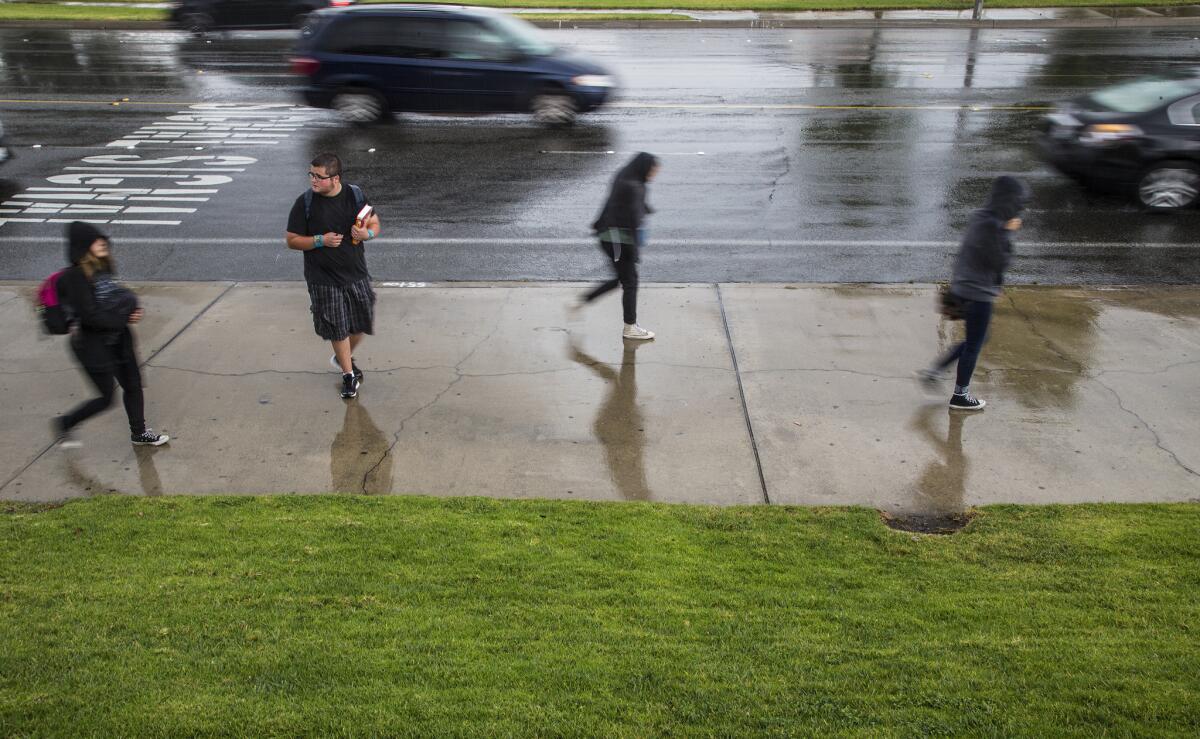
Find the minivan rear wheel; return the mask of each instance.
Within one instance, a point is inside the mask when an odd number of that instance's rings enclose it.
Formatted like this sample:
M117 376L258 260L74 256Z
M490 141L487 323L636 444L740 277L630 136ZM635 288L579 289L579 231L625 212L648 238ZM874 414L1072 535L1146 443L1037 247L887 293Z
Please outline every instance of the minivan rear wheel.
M1138 184L1138 194L1140 202L1149 210L1163 212L1176 210L1195 205L1200 199L1200 169L1188 162L1163 162L1150 166Z
M564 126L572 124L575 120L577 112L573 98L565 93L557 92L544 92L534 97L532 104L532 109L535 120L540 123L555 126Z
M355 124L367 124L375 122L381 119L385 113L383 98L372 90L364 89L345 89L337 93L332 100L332 106L344 121Z

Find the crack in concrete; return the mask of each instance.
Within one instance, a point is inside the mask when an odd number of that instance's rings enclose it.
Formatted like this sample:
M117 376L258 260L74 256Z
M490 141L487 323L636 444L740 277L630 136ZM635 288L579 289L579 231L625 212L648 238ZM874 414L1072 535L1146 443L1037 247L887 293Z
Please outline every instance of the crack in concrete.
M765 373L789 373L793 372L802 373L840 373L849 374L880 379L912 381L914 375L895 376L841 368L814 368L799 367L795 368L777 368L750 370L741 370L742 376Z
M1189 360L1170 364L1156 370L1134 370L1114 369L1102 370L1091 376L1094 379L1109 374L1127 374L1143 376L1150 376L1158 374L1162 374L1174 369L1181 367L1200 364L1200 360Z
M361 481L361 489L363 494L367 494L368 480L392 452L399 441L408 422L440 401L442 397L466 377L471 376L461 372L461 367L471 359L483 345L492 339L499 331L503 323L503 311L511 299L511 292L505 298L500 307L496 312L496 322L489 333L477 342L461 360L449 369L455 373L455 377L427 403L423 405L401 420L399 427L393 435L393 441L374 464L365 472Z
M780 181L790 174L791 164L788 151L785 147L782 151L784 169L770 184L770 190L768 198L768 203L772 205L776 194ZM785 136L785 133L781 128L780 133L781 138Z
M1183 462L1174 451L1164 445L1158 433L1142 416L1132 409L1126 406L1119 393L1112 387L1104 382L1098 377L1092 377L1095 382L1109 391L1116 400L1120 409L1132 416L1152 435L1156 446L1172 458L1179 467L1194 477L1200 477L1200 473Z

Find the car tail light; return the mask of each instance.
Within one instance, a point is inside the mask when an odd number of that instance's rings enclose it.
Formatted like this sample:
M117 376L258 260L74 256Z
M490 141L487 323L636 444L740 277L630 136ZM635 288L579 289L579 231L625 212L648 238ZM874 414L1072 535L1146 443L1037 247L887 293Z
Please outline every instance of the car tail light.
M315 74L319 68L320 64L318 60L307 57L297 57L291 59L291 67L293 72L300 75L311 76Z
M1085 127L1079 139L1081 143L1092 145L1103 145L1124 140L1134 139L1142 135L1141 129L1135 126L1127 124L1095 124Z
M348 6L352 4L354 0L331 0L330 5L333 7L344 7Z

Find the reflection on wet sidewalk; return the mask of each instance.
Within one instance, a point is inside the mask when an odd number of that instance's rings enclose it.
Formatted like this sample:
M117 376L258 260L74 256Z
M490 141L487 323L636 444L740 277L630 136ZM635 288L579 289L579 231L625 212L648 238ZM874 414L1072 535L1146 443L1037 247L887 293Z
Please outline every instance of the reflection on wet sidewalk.
M330 465L334 492L385 494L391 491L392 469L392 456L389 452L391 442L375 424L367 410L356 398L346 403L342 429L336 436L330 448Z
M965 511L966 483L968 460L963 450L963 427L968 418L978 417L970 414L951 411L942 403L921 405L914 417L912 426L935 451L938 456L925 467L916 483L910 510L913 515L941 518L955 517ZM948 425L944 440L935 425L936 416L948 416Z
M613 483L624 500L651 500L652 496L647 484L645 469L645 422L637 400L636 367L636 352L645 342L624 340L622 363L618 371L586 354L572 343L569 358L589 369L607 383L607 394L598 411L592 426L593 433L604 449L605 459Z

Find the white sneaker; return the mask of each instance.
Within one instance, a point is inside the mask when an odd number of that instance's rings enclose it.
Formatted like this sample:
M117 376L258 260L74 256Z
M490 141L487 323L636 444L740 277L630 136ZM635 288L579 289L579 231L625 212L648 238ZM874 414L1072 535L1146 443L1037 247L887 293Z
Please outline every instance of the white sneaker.
M637 324L625 324L622 335L623 339L642 340L651 340L655 338L655 334Z

